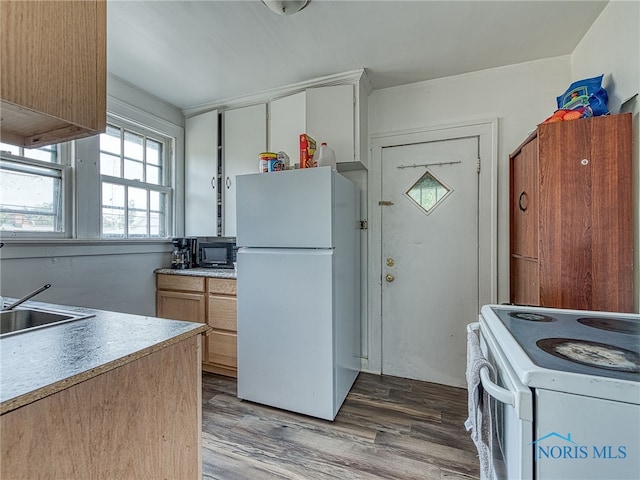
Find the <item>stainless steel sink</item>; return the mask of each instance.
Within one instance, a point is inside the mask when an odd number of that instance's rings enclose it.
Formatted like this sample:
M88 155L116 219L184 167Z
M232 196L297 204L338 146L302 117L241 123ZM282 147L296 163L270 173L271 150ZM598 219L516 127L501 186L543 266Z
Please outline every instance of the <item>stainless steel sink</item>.
M60 324L90 317L94 315L86 314L80 314L50 310L27 309L20 309L0 311L0 337L3 337L14 334Z

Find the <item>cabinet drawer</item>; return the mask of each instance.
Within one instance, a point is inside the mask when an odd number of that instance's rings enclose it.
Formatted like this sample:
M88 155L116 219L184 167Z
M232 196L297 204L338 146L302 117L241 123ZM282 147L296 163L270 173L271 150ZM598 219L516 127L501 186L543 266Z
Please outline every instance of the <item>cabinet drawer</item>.
M209 295L208 312L208 322L210 326L216 329L228 330L235 332L237 331L237 301L235 297L228 297Z
M212 278L208 278L208 292L214 294L218 294L231 295L235 296L237 291L237 283L235 279Z
M207 359L208 363L221 365L236 368L237 366L237 335L234 333L230 333L213 331L207 338L208 346L208 352Z
M188 291L201 293L205 293L205 278L203 277L188 276L164 274L157 274L157 289L168 290Z
M172 319L205 323L205 304L206 297L202 294L166 291L159 290L156 294L156 315L159 317Z

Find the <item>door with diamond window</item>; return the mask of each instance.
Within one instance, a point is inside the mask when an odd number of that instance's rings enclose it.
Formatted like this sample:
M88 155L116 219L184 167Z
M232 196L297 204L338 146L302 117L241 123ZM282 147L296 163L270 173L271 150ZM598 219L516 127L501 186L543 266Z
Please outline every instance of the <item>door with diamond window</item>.
M382 252L382 370L385 374L463 387L466 361L466 325L478 316L478 136L427 142L382 148L382 200L381 204Z

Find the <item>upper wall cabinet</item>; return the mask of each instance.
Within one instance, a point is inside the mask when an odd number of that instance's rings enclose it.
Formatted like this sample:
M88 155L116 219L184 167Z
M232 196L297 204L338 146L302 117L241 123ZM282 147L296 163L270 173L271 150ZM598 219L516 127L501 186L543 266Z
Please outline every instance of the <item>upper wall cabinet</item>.
M218 230L218 190L220 186L218 179L218 113L216 109L193 117L187 118L185 128L185 236L217 236Z
M88 136L104 132L106 127L106 1L19 1L1 0L0 7L1 28L0 37L1 102L2 114L0 129L2 142L28 147L37 147Z
M258 154L267 149L267 125L266 102L256 105L229 110L223 113L224 123L224 138L223 142L224 172L223 201L224 208L223 225L224 236L236 236L236 176L258 172Z
M292 164L299 163L299 134L306 133L316 140L318 148L323 141L334 150L338 164L348 164L352 166L357 163L363 169L360 154L359 135L356 134L359 120L356 110L357 101L356 86L352 84L308 88L304 91L275 100L270 103L269 142L269 150L274 152L283 151L289 155Z

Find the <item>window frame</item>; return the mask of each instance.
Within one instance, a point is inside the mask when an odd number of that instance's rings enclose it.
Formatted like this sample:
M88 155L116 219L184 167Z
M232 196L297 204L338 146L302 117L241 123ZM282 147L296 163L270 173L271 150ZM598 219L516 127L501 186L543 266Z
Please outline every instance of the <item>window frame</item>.
M70 165L70 160L73 148L72 142L65 142L56 145L58 154L57 159L58 161L54 163L13 154L3 151L0 155L1 160L16 164L51 170L59 172L59 177L61 181L60 195L61 209L60 207L61 217L60 221L62 229L58 232L49 232L6 230L0 231L0 237L7 239L66 239L73 238L73 227L74 223L72 167Z
M107 113L107 124L122 131L126 131L146 137L163 144L162 175L162 184L154 184L143 181L130 179L103 174L100 171L100 159L101 153L99 136L97 136L97 169L99 185L98 218L99 216L98 235L100 240L109 241L136 240L140 241L167 240L171 238L176 228L175 224L176 196L174 169L175 165L175 153L178 139L169 132L159 130L113 113ZM147 201L149 197L149 192L153 191L166 194L167 201L165 216L166 236L162 237L150 236L150 222L147 222L147 236L131 236L128 232L128 217L129 207L125 208L124 235L105 235L103 231L103 222L102 213L103 201L103 183L107 183L142 189L147 191ZM147 203L147 212L149 221L150 207L149 200ZM122 162L124 158L124 152L120 151Z

